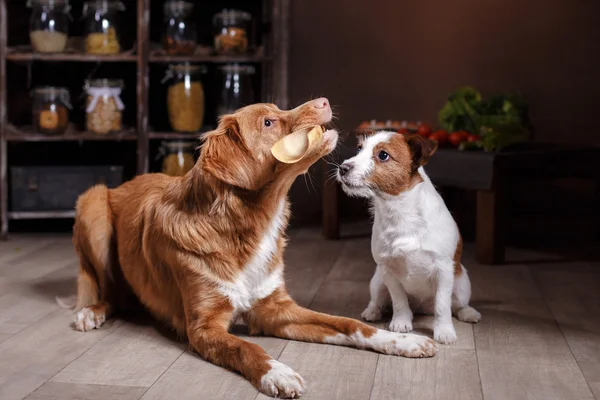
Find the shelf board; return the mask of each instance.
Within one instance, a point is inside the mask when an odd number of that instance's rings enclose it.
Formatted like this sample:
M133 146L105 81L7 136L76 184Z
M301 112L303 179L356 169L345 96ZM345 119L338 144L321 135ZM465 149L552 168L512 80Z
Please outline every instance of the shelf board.
M195 54L189 55L168 55L159 44L153 43L149 58L150 63L192 62L203 63L263 63L270 62L271 58L266 56L263 48L261 47L252 52L242 55L219 55L213 54L212 48L205 46L198 46Z
M98 55L82 53L38 53L30 51L15 51L6 53L6 59L9 61L18 62L41 61L93 62L136 62L137 58L136 55L129 53L124 53L112 55Z
M203 130L203 131L191 133L171 132L149 132L148 135L149 139L160 139L167 140L171 139L176 140L195 140L200 141L200 136L208 130Z
M37 219L58 219L62 218L66 219L70 218L74 218L76 214L75 210L57 210L55 211L16 211L8 212L8 218L12 220Z
M78 131L70 126L65 133L60 135L45 135L35 132L31 126L19 128L10 125L4 134L4 140L11 142L50 142L73 141L133 141L137 140L137 136L135 130L131 129L120 132L101 135L83 131Z

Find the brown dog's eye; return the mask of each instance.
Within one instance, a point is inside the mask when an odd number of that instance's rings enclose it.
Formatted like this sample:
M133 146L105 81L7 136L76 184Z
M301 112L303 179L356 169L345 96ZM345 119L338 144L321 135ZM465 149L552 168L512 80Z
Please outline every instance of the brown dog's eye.
M269 119L265 119L264 122L264 126L266 127L270 127L272 125L273 121Z

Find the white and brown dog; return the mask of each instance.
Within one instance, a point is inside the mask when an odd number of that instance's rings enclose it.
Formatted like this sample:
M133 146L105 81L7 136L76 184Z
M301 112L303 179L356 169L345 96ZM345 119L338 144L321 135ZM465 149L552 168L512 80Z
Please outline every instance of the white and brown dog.
M335 130L326 130L321 141L299 162L288 164L278 162L270 152L274 144L294 131L331 122L332 112L327 99L319 98L288 111L281 110L272 104L254 104L222 117L216 130L205 135L200 157L195 166L184 177L171 177L161 174L142 175L114 189L99 185L82 195L78 201L73 242L80 258L77 307L74 325L77 330L88 331L99 327L117 311L123 308L123 293L129 290L157 318L188 339L191 347L206 360L240 373L266 395L290 398L300 396L305 386L304 380L289 367L272 358L258 345L241 339L227 331L238 315L247 323L250 333L268 335L289 339L367 348L381 353L414 357L432 357L437 350L435 343L427 337L394 333L377 329L356 320L319 313L300 307L289 297L285 285L283 255L286 244L285 232L289 217L288 192L295 178L336 147L338 135Z
M393 314L389 329L396 332L408 332L412 330L413 310L428 314L434 314L434 340L448 345L457 339L452 320L453 312L460 321L476 323L481 319L481 314L469 306L471 287L467 271L461 263L462 241L458 228L443 200L422 168L437 149L437 143L417 135L402 135L395 132L382 131L376 132L367 131L360 134L357 155L343 162L338 170L338 179L347 195L371 199L374 222L372 237L372 252L377 267L370 284L371 301L361 316L368 321L381 320L382 308L387 305L391 295Z

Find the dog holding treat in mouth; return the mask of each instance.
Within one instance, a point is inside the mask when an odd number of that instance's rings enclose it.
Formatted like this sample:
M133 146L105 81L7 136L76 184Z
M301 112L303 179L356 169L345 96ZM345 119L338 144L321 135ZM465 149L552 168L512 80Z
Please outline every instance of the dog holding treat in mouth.
M481 319L480 313L470 306L471 286L467 271L461 263L462 241L458 228L443 200L428 177L423 167L438 148L436 142L418 135L404 135L389 131L366 131L359 133L358 154L340 164L336 177L347 195L370 199L374 216L371 248L377 267L370 283L370 301L362 316L367 321L381 320L383 308L388 305L391 296L393 315L389 328L395 332L408 332L412 330L413 311L434 315L433 335L436 341L445 344L453 343L457 338L452 319L453 314L461 321L476 323Z

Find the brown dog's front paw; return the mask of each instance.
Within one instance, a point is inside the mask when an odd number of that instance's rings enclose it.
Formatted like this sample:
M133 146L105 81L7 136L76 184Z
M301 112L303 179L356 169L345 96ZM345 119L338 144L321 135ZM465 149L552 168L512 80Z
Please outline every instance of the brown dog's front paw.
M303 393L306 386L304 379L288 366L276 360L270 360L269 362L271 369L261 378L259 390L269 396L281 398L299 398Z
M99 328L104 324L105 320L105 312L102 310L97 310L92 307L85 307L80 310L76 313L74 318L73 325L74 329L80 331L84 332Z

